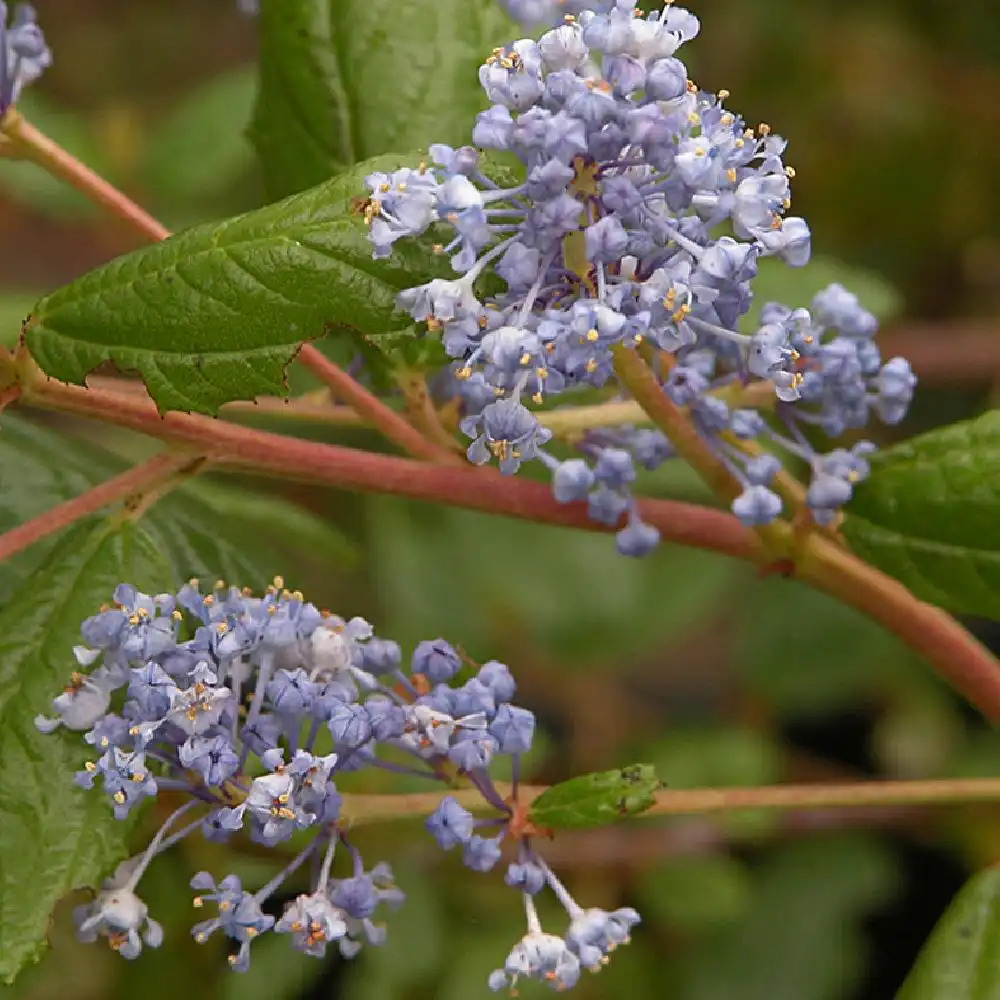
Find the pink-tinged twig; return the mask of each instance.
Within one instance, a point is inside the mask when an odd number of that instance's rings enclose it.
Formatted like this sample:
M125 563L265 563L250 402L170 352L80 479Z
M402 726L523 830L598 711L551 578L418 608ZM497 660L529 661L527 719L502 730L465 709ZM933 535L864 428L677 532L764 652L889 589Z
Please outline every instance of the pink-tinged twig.
M349 490L393 494L540 522L599 531L616 530L590 520L585 503L562 505L553 499L550 487L541 483L501 476L498 472L466 465L444 466L335 445L310 441L241 426L208 417L176 412L161 415L149 397L71 386L37 374L25 384L25 403L49 409L73 413L126 427L174 443L186 445L209 458L214 467L244 470L274 477L327 484ZM759 563L767 558L756 537L729 514L692 504L662 500L644 500L639 503L643 518L658 528L665 540L728 554Z
M125 501L127 505L140 503L146 490L169 480L177 473L197 460L195 456L170 452L159 454L142 463L70 500L63 502L0 536L0 563L38 541L119 500Z

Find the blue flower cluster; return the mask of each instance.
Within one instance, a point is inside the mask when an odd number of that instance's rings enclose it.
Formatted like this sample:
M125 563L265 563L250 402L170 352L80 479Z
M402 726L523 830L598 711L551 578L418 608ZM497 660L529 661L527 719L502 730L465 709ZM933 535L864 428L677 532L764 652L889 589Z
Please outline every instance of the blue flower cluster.
M15 5L12 23L8 26L8 5L0 1L0 117L17 101L23 87L33 82L51 65L52 57L42 32L36 21L35 9L28 2Z
M641 349L654 363L665 393L689 412L695 427L744 488L732 509L746 524L764 524L781 514L782 501L772 487L782 454L806 461L811 473L808 502L818 522L830 521L867 470L868 445L822 454L806 432L834 435L865 425L873 412L890 424L904 417L916 381L905 359L883 362L874 341L876 321L851 294L836 284L817 296L810 310L767 304L755 329L744 331L760 260L771 256L795 267L808 263L811 232L803 219L788 215L792 169L782 162L786 143L763 124L754 129L724 105L728 94L699 91L675 53L700 30L695 16L675 6L642 18L631 0L616 0L586 8L540 36L495 51L480 69L480 82L492 105L478 117L469 147L431 146L433 164L370 175L366 214L376 259L388 257L395 241L428 232L448 232L435 249L450 255L457 279L438 279L400 293L398 305L442 338L466 413L461 428L472 440L467 457L477 465L496 459L503 474L514 474L524 462L538 458L552 469L557 499L586 500L595 519L620 527L619 549L638 556L656 545L656 532L638 520L630 488L638 464L651 468L673 453L660 434L628 426L607 444L605 434L585 438L585 458L560 462L544 450L553 434L528 406L570 390L614 384L616 352ZM521 161L520 181L502 185L489 177L480 151L493 150ZM509 1L519 19L545 22L560 4ZM749 392L755 382L771 385L769 399Z
M499 861L504 838L517 842L517 859L508 869L506 881L524 891L530 931L490 983L513 985L519 976L538 976L558 985L572 985L580 966L596 966L639 918L631 911L581 910L534 851L514 797L504 800L490 778L491 762L501 754L511 758L515 775L534 738L534 714L512 703L516 685L506 665L493 660L478 667L441 639L419 643L404 673L400 646L379 637L360 617L346 621L311 605L277 578L261 597L219 583L207 594L193 580L177 593L149 596L124 583L114 593L114 603L82 622L83 644L74 648L79 669L35 726L45 734L62 727L82 733L96 755L75 778L87 790L100 784L119 820L148 799L167 793L179 803L142 854L122 864L91 903L78 908L75 917L80 940L106 938L113 949L130 959L163 941L163 932L135 891L151 860L197 830L212 841L227 842L241 832L267 848L283 844L299 831L314 831L305 846L262 888L250 892L232 873L218 881L201 871L191 881L197 909L212 903L217 913L192 929L198 943L219 932L236 942L229 961L237 972L249 968L251 942L264 932L288 933L294 948L320 958L332 944L346 957L385 940L385 929L372 919L380 905L397 906L405 899L384 862L366 870L360 851L348 838L335 778L344 772L378 768L447 784L460 774L496 815L477 820L449 795L427 824L442 848L462 845L465 862L483 872ZM541 934L531 898L547 883L570 913L571 925L565 940ZM309 858L315 862L308 892L298 895L280 914L267 912L266 903ZM347 854L347 873L332 878L334 856Z

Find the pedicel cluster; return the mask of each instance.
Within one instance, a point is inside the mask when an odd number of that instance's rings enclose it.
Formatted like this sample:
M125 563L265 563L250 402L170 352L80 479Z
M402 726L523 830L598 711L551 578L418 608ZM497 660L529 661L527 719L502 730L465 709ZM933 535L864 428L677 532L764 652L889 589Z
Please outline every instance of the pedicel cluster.
M82 623L83 644L73 648L79 669L35 726L45 734L61 727L83 733L95 756L74 779L85 789L101 788L118 820L164 793L179 803L141 854L121 864L96 897L74 913L79 939L90 943L100 937L128 960L163 942L163 931L136 890L152 859L194 833L223 844L240 835L271 848L308 829L315 835L264 886L251 891L232 873L219 879L200 871L191 878L195 907L215 910L191 931L199 944L218 932L233 942L229 962L236 972L248 969L252 942L264 932L287 934L294 949L319 958L333 945L346 957L385 941L385 927L374 921L379 910L405 901L385 862L368 867L342 820L337 775L368 768L421 776L434 788L462 776L494 814L477 819L453 795L445 796L426 826L444 850L460 845L466 865L484 873L499 864L504 840L517 846L505 880L523 895L528 930L488 981L492 988L515 987L520 978L537 978L555 987L572 986L583 967L597 970L640 918L631 908L608 912L580 907L537 853L516 793L520 759L531 747L536 722L531 712L512 703L516 685L507 666L494 660L477 666L440 638L416 646L406 673L398 644L378 637L362 618L343 619L316 608L278 579L260 596L219 583L205 594L194 579L177 593L150 596L122 583L110 604ZM533 897L547 885L567 910L570 922L564 937L542 932ZM268 901L310 859L313 866L308 888L279 912L269 912ZM515 788L509 800L502 797L490 777L491 763L499 756L511 757ZM335 854L344 872L334 877Z
M639 349L650 360L666 394L689 413L698 432L743 487L732 509L747 525L766 524L780 515L783 501L771 487L784 459L802 460L811 472L807 500L816 521L829 524L868 470L869 443L825 453L813 441L865 426L873 413L888 424L902 420L914 392L915 376L902 357L883 362L874 340L876 320L849 291L836 284L817 295L809 309L766 304L755 327L745 332L760 261L772 257L797 268L808 262L812 240L805 220L789 215L792 169L782 162L786 143L764 124L753 128L726 107L727 91L708 93L696 87L676 52L700 31L697 17L673 5L643 18L632 0L574 5L508 0L507 7L520 20L543 23L570 9L559 26L491 53L478 76L491 105L476 121L470 147L430 146L431 164L371 174L365 212L376 259L388 257L395 242L431 231L448 233L434 249L449 254L457 279L439 279L401 292L397 305L442 338L464 408L469 460L480 465L495 460L505 475L536 459L550 468L557 500L586 500L593 518L620 528L618 546L625 554L642 555L657 544L657 532L639 520L631 490L638 466L653 468L674 453L661 433L633 426L583 436L583 458L560 459L545 449L553 435L532 408L571 390L617 386L615 355ZM516 156L524 180L499 184L482 156L483 150Z

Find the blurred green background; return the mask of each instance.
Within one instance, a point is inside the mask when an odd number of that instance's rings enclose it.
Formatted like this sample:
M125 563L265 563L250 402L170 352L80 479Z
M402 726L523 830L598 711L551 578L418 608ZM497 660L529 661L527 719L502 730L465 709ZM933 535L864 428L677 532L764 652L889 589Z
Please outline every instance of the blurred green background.
M885 777L935 777L994 774L1000 741L895 640L825 597L714 556L667 546L642 563L617 557L611 540L396 501L263 483L248 484L277 500L249 500L228 482L202 490L228 512L218 532L242 549L274 549L277 571L320 605L371 618L381 633L407 644L442 633L480 659L504 658L520 680L520 701L538 712L543 732L528 777L551 782L587 770L649 759L672 787ZM1000 379L1000 184L1000 22L992 3L877 0L853 7L813 0L702 0L703 35L683 53L703 87L731 90L730 106L790 138L788 161L796 167L795 211L810 220L818 262L804 273L766 274L767 292L799 306L831 279L851 285L886 318L885 352L909 355L922 381L913 417L896 435L972 415L988 404ZM1000 858L1000 811L969 807L929 810L902 808L654 822L557 837L547 854L585 905L635 905L645 921L607 970L582 982L576 996L690 1000L885 1000L893 995L926 934L968 871ZM175 227L232 214L261 202L253 156L242 135L254 97L255 26L228 0L37 0L56 64L20 104L24 115ZM411 898L390 920L389 944L350 963L303 958L278 937L255 945L252 976L231 975L218 948L191 944L189 874L204 866L221 876L233 865L211 845L193 843L156 863L142 893L169 933L165 946L132 964L71 939L68 901L56 915L48 957L0 995L5 1000L317 997L465 1000L487 994L485 979L523 931L519 899L495 877L472 874L436 851L417 823L364 831L358 838L369 861L388 858ZM0 335L9 343L36 296L137 245L134 236L28 165L0 161ZM40 509L56 501L60 486L30 462L28 437L22 459L8 453L2 478L30 480ZM129 436L35 415L35 419L130 457L143 447ZM692 477L668 468L649 487L663 496L699 496ZM246 878L265 880L270 859L250 853L236 863ZM31 565L0 577L0 597ZM988 623L973 623L987 641L1000 637ZM358 432L346 440L378 448L377 440ZM84 487L66 471L61 486Z

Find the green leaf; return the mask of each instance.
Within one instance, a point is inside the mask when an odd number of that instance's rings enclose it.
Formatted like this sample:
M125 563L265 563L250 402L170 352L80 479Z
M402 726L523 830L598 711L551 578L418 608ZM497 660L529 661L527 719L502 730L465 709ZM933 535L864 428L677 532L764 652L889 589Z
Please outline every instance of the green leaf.
M954 424L912 439L873 457L871 478L858 486L842 529L855 553L906 584L917 596L955 612L1000 618L1000 411L994 410L975 420Z
M651 765L637 764L615 770L593 773L577 777L551 787L535 800L530 811L530 820L539 826L558 828L580 828L606 825L643 812L654 804L656 791L663 786Z
M110 478L124 469L124 463L115 461L106 453L97 449L79 449L70 441L46 427L35 424L9 410L4 412L0 421L0 533L8 531L41 512L84 492L99 481ZM5 605L24 579L28 579L56 542L56 538L51 537L34 545L11 560L0 562L0 608Z
M171 572L154 542L141 528L125 523L115 528L98 518L74 526L0 615L0 816L0 941L0 980L10 982L23 965L40 956L50 913L57 900L74 886L98 884L125 855L128 824L117 822L101 795L88 795L72 785L72 774L82 765L86 748L78 733L43 736L34 728L34 715L45 711L68 677L72 665L71 648L78 639L80 622L100 605L124 578L154 593L169 583Z
M960 891L936 926L895 1000L1000 1000L1000 869L992 868L974 875Z
M165 241L115 260L51 294L36 305L26 329L29 348L43 370L57 379L80 384L91 370L105 361L141 373L161 410L179 409L210 413L227 401L284 392L284 369L304 341L321 336L327 326L344 325L372 338L410 325L394 310L397 291L440 274L443 264L416 241L405 241L388 261L374 262L364 222L352 208L352 200L365 190L364 177L373 170L396 167L407 158L394 156L367 162L333 180L274 205L216 224L199 225Z
M506 43L516 30L493 0L436 0L432 3L399 3L394 0L264 0L260 20L260 88L250 134L263 164L266 192L275 199L317 184L345 166L389 151L425 147L435 142L461 145L468 142L476 114L488 104L477 80L478 67L493 48Z

